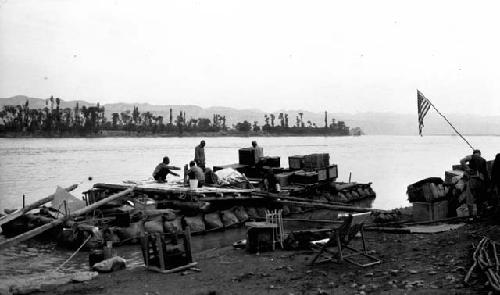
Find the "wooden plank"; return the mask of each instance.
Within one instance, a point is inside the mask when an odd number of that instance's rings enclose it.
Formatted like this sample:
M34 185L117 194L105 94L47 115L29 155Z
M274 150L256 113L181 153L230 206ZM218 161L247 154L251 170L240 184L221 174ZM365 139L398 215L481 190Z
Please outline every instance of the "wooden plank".
M0 244L0 250L6 248L10 247L16 244L29 239L38 235L39 234L44 232L61 224L70 218L85 214L95 209L104 204L122 197L134 191L134 187L128 189L110 196L107 198L86 207L73 212L67 216L55 220L50 223L44 225L40 227L34 229L12 238L7 239Z
M342 205L333 205L321 203L313 202L306 202L292 201L282 200L278 201L279 200L275 201L284 204L289 204L304 207L322 209L329 209L337 211L350 212L362 213L371 212L381 212L379 213L388 212L385 210L369 208L358 207Z
M17 218L25 214L30 211L39 207L53 200L55 196L56 195L52 194L51 195L36 201L35 202L24 207L8 215L1 218L0 219L0 226ZM69 192L73 190L77 187L76 183L71 186L64 189ZM0 227L0 229L0 234L2 231Z
M196 266L198 264L197 262L193 262L186 265L171 269L167 270L161 270L160 268L151 266L147 267L147 269L153 271L161 273L166 274L177 272L184 270L187 270L191 268Z

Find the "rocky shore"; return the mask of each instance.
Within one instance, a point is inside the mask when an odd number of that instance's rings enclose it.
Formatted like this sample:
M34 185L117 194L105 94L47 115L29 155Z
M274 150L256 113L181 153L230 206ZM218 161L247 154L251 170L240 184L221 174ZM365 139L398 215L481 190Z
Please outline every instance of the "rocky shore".
M340 264L328 263L310 266L313 254L307 251L280 251L249 254L245 250L228 247L194 253L194 258L198 263L199 271L191 270L173 274L162 274L146 271L142 266L107 274L100 274L97 279L88 282L73 284L46 290L45 294L238 294L479 294L488 294L491 289L482 274L474 272L468 285L464 283L464 278L472 263L472 244L477 245L483 235L500 242L500 232L499 227L486 221L473 221L455 230L434 234L398 234L375 232L364 233L368 246L374 255L382 259L382 264L363 268L344 262Z

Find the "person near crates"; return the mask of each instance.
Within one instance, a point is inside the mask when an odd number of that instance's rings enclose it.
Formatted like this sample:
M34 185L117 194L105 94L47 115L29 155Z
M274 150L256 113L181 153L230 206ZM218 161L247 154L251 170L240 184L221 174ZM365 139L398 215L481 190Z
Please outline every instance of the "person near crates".
M488 180L488 176L486 160L482 158L480 150L474 150L472 155L469 155L460 160L460 164L465 172L464 177L466 181L466 201L469 213L469 216L474 216L473 209L474 202L477 202L477 209L479 214L484 214L484 204L487 200L486 191Z
M258 164L260 160L263 156L263 148L259 146L258 145L256 141L252 141L252 148L254 151L255 159L255 163Z
M202 167L196 166L196 165L195 161L190 161L189 165L190 167L187 173L188 173L189 180L190 179L197 179L198 181L198 187L201 188L205 182L205 174L201 168Z
M199 145L198 144L195 148L195 156L194 160L198 167L204 170L205 168L205 152L204 148L205 146L205 142L206 141L202 140Z
M497 208L497 210L500 209L500 157L500 153L498 153L495 157L495 159L492 166L490 183L491 197L492 201Z
M169 173L175 176L179 176L180 175L170 170L180 170L180 167L170 166L169 165L170 162L169 157L165 156L164 158L163 156L163 161L157 165L152 175L154 179L158 182L164 182L166 181L166 177Z

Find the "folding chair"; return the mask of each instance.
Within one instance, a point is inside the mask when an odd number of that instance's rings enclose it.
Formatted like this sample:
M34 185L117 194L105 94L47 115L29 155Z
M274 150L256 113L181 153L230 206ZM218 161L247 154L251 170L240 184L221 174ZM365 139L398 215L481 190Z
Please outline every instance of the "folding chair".
M364 224L362 223L353 224L353 218L350 213L348 217L340 226L332 229L329 239L320 249L312 261L311 264L333 261L340 262L345 261L361 267L365 267L381 263L381 260L373 256L368 254L363 228ZM350 247L349 244L356 235L358 233L362 234L361 235L363 249L361 250ZM359 263L352 258L356 256L362 256L368 259L371 262L363 263ZM351 253L346 253L348 249Z
M272 235L273 243L273 250L274 248L274 244L279 243L280 247L283 248L284 235L284 231L282 215L282 209L278 209L280 210L274 210L272 211L266 210L266 222L273 224L276 224L276 228L273 229L273 237Z

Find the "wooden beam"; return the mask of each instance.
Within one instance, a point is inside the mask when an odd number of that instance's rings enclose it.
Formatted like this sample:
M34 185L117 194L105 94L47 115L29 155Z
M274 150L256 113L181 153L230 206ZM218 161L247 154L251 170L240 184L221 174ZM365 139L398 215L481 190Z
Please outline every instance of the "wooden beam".
M55 220L42 226L29 231L12 238L6 240L0 243L0 250L10 247L16 244L29 239L38 235L44 232L61 224L70 218L85 214L95 209L104 204L117 199L126 195L134 191L134 187L128 189L110 196L100 201L76 211L73 212L67 216Z
M382 213L387 212L387 211L379 209L367 208L350 206L340 205L332 205L323 203L313 202L306 202L292 201L282 200L280 201L276 201L276 202L284 204L289 204L304 207L319 209L328 209L337 211L350 212L361 213L374 212L378 212Z
M17 218L25 214L30 211L39 207L53 200L55 196L55 194L51 194L51 195L36 201L12 213L1 218L0 219L0 226ZM64 189L69 192L73 190L77 187L76 183L71 186ZM0 229L0 234L2 231L0 227Z

